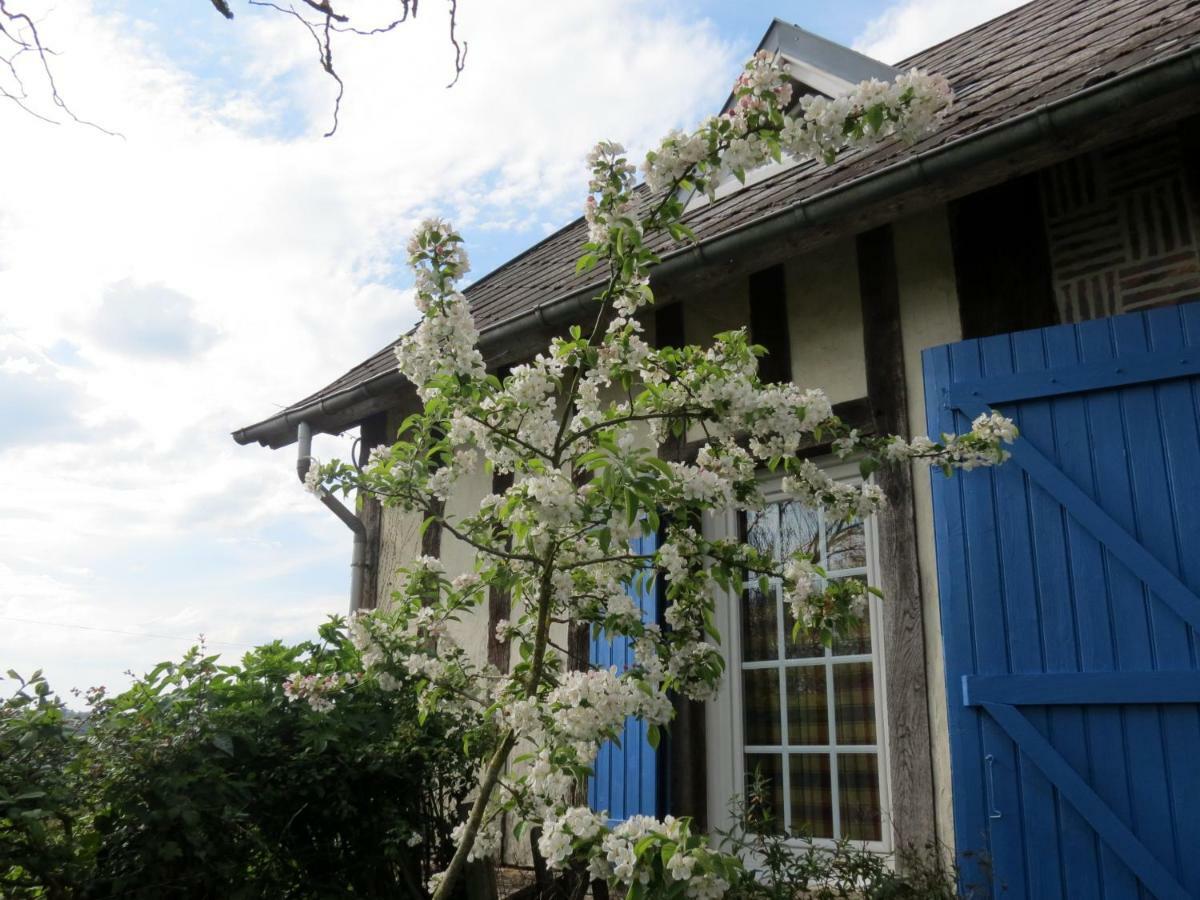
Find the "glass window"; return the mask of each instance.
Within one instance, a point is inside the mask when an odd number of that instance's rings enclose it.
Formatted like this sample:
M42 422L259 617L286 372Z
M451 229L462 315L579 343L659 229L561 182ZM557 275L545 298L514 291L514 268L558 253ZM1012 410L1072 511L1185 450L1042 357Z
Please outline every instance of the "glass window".
M765 796L758 800L775 815L774 829L802 838L883 842L880 734L882 730L880 705L876 701L877 652L869 615L860 628L828 648L806 633L792 639L792 619L777 582L772 580L765 595L756 578L745 581L740 607L742 764L747 786L758 776L765 780ZM799 549L812 555L832 579L868 579L868 530L862 521L838 522L793 501L782 500L742 517L742 539L779 560Z

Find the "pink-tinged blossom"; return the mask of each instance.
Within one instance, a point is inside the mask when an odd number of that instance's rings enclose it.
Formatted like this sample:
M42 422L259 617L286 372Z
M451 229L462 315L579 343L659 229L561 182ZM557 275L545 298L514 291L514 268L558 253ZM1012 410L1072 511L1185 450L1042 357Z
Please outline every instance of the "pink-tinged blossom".
M288 677L283 684L283 690L286 697L293 701L305 700L314 711L324 713L333 709L335 696L342 689L355 683L356 679L353 674L342 673L325 675L312 674L306 675L297 672Z

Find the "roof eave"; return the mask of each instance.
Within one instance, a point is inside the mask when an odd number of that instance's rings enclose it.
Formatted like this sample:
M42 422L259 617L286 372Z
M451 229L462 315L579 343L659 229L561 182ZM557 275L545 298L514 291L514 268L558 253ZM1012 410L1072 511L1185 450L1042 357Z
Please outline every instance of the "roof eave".
M668 255L654 269L654 278L661 281L690 268L733 255L750 245L788 232L815 227L893 195L930 185L959 171L1002 156L1014 154L1097 119L1187 87L1195 87L1200 76L1200 45L1129 71L970 134L870 172L785 208ZM339 423L341 427L321 430L341 430L358 420L346 415L353 406L403 389L408 383L394 371L235 432L233 438L243 445L255 441L274 448L290 444L299 421ZM481 344L488 359L488 348L507 348L535 329L564 325L594 293L599 282L579 288L482 330Z

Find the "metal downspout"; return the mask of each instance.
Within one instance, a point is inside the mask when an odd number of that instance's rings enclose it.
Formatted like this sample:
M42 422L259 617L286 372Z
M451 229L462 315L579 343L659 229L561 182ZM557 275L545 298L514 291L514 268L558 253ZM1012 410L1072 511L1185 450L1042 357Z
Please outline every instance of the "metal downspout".
M349 611L351 616L361 608L366 564L366 528L362 521L343 504L323 488L319 498L353 533L353 545L351 567L351 578ZM297 443L298 447L297 472L299 479L303 482L313 461L311 453L312 431L307 421L301 421L297 427Z

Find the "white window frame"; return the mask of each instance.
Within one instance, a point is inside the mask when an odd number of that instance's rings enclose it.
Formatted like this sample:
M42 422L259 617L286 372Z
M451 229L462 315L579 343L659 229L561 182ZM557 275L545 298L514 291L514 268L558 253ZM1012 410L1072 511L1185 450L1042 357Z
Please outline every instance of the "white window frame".
M716 621L722 638L720 646L726 662L717 697L706 706L706 744L708 764L708 821L711 830L728 830L735 824L729 812L730 799L745 794L745 749L743 732L741 619L742 595L718 590L716 598ZM890 853L894 845L889 774L889 740L886 710L886 667L882 643L882 612L879 597L869 596L871 653L836 657L847 662L871 662L873 666L877 747L878 760L882 827L880 841L853 841L855 846L882 853ZM705 536L711 539L739 539L739 512L732 509L706 514L703 524ZM875 516L864 521L867 580L872 587L879 585L878 532ZM828 475L840 481L861 482L857 466L829 458L821 467ZM831 695L833 688L827 653L824 662L796 661L794 665L824 665L826 672L827 707L832 721L834 702ZM769 503L782 499L779 476L763 478L764 495ZM831 765L831 791L834 822L840 818L837 765ZM834 848L835 839L813 838L811 846ZM838 749L836 728L830 728L830 746ZM784 802L790 802L785 779ZM848 745L845 752L853 752L858 745ZM809 842L794 841L798 849ZM829 753L826 748L812 752Z

